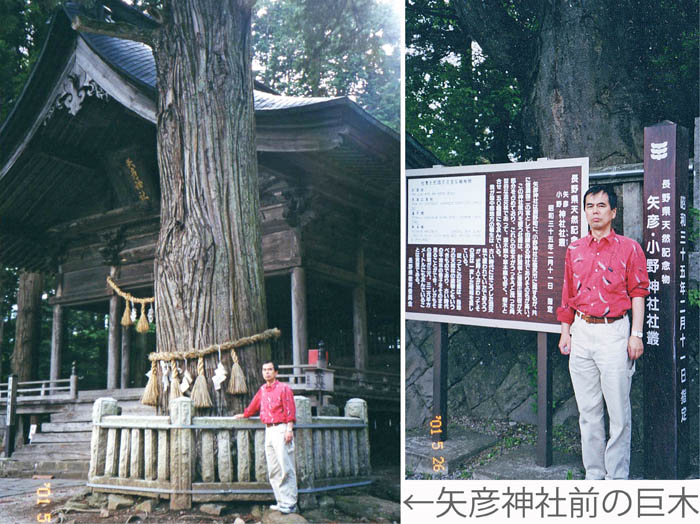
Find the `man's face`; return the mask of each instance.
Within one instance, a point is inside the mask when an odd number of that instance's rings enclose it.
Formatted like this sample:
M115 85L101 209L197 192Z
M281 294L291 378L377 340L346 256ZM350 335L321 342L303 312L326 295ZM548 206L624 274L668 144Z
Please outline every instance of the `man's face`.
M274 370L274 365L271 363L267 363L262 366L262 371L263 377L267 383L275 380L278 372Z
M601 191L595 194L591 194L586 197L584 208L588 223L591 229L596 230L605 230L609 228L616 215L616 209L611 209L609 203L607 194Z

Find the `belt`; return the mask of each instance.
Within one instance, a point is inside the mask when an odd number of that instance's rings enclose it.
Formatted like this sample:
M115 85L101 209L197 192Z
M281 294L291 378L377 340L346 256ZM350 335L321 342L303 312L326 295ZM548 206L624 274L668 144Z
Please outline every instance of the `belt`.
M585 314L577 310L576 315L588 323L595 324L606 324L622 319L625 315L618 316L614 317L597 317Z
M265 426L268 427L272 427L280 425L287 424L283 422L284 423L265 423Z

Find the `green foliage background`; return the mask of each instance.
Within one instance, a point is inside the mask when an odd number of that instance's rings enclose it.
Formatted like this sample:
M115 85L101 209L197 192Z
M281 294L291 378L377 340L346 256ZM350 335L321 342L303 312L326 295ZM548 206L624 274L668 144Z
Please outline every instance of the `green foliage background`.
M398 131L399 124L400 86L400 19L389 4L374 0L258 0L252 29L254 53L257 69L257 79L283 94L309 97L350 96L377 119Z
M522 67L536 50L532 40L547 37L539 33L541 7L545 0L502 1L501 8L517 28L522 29L522 41L516 46L520 53L508 67L496 67L490 57L479 53L469 34L460 27L455 8L455 4L477 2L481 0L406 0L406 131L437 155L445 165L503 162L538 158L537 144L529 143L528 125L523 112L534 78L534 71L522 71ZM615 10L616 24L625 35L619 52L625 56L635 95L635 111L644 127L665 120L671 120L692 130L699 108L699 0L621 0Z

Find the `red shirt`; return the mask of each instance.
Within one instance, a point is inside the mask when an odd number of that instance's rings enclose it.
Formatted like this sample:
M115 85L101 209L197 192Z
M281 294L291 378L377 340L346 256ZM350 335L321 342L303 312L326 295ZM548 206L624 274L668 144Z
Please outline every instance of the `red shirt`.
M244 411L243 415L247 418L260 412L260 418L262 423L269 424L295 422L295 405L293 393L290 387L275 380L270 386L266 383L262 385L254 397L250 404Z
M585 237L574 242L567 249L565 260L565 273L561 305L557 310L557 319L561 322L572 324L576 310L595 317L616 317L622 315L631 308L631 298L649 296L649 281L645 255L640 245L632 239L617 234L612 230L607 236L597 241L590 233Z

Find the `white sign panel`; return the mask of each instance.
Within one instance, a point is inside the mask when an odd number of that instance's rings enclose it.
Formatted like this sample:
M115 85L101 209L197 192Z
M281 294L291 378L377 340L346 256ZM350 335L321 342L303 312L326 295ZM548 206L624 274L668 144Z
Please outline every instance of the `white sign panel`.
M446 245L484 245L486 236L486 175L475 175L473 176L459 176L448 178L418 179L408 180L409 215L408 220L408 243L415 245L435 244Z

